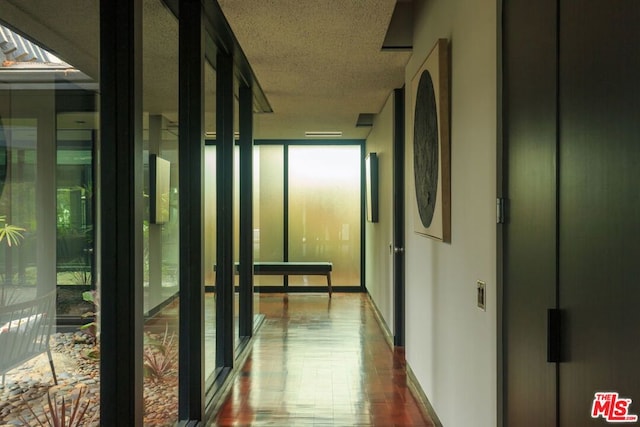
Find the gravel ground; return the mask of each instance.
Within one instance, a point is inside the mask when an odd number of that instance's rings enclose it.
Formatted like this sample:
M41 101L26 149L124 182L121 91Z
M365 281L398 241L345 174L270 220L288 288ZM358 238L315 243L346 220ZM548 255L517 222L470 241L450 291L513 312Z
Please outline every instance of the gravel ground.
M74 425L91 426L99 426L99 361L82 356L94 348L86 334L78 332L74 333L57 333L52 338L51 349L59 385L54 384L46 354L41 355L14 369L7 374L4 386L0 385L0 427L29 426L38 426L35 416L48 425L44 418L49 411L47 400L47 391L59 404L63 396L68 410L80 392L82 396L81 407L88 406L86 413L81 423ZM177 417L177 369L171 369L162 380L144 379L145 412L144 426L173 426Z

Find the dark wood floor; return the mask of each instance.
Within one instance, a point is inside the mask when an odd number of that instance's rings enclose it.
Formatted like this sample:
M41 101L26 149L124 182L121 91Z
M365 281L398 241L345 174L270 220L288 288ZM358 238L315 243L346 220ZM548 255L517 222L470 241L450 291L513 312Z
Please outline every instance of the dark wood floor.
M232 391L222 406L215 421L210 426L433 426L407 387L404 354L400 351L393 352L386 341L365 294L338 294L330 300L326 294L261 294L259 312L265 314L266 319L255 340L247 362L235 380Z

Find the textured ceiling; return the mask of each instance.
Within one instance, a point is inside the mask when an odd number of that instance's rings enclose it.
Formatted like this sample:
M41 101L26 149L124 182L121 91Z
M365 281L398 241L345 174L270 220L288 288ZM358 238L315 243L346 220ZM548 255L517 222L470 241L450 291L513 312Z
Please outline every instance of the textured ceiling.
M392 90L403 85L404 68L409 57L409 52L382 52L381 48L396 0L218 0L220 5L244 51L274 111L270 114L262 114L256 117L256 138L304 138L304 131L343 131L343 138L365 138L371 128L355 128L358 113L378 113Z
M255 122L255 138L304 138L304 131L343 131L343 138L365 138L371 128L355 126L359 113L378 113L392 90L403 85L404 67L409 57L409 52L382 52L381 48L396 0L219 0L220 5L244 51L275 113L257 115ZM94 78L99 80L98 5L98 0L0 0L0 19L28 32L30 37ZM177 83L174 76L177 72L177 23L157 0L144 0L145 25L144 30L144 103L146 111L165 115L171 122L177 119ZM207 72L205 93L208 99L213 95L215 79ZM212 106L207 104L206 131L213 125Z

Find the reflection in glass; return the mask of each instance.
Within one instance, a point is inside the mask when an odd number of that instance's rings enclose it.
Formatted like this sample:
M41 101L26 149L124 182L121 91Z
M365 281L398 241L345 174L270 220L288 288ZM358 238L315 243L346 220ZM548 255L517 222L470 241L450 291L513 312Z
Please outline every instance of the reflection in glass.
M29 11L30 23L4 13L0 18L10 20L0 26L0 376L0 425L41 425L53 413L61 416L63 397L66 402L66 418L77 403L83 411L82 426L99 425L100 352L99 343L99 304L101 291L94 259L99 226L95 219L94 195L99 189L94 180L94 151L99 144L98 105L99 34L97 2L70 2L68 6L82 8L83 15L66 16L63 24L54 2L24 3L20 7ZM72 47L81 44L86 50L81 52ZM57 326L63 316L68 326Z
M216 302L214 289L215 283L215 274L214 267L216 263L216 226L217 222L216 199L216 147L212 145L206 145L204 151L204 264L205 295L204 300L204 379L209 386L215 376L216 360ZM204 77L205 131L205 138L210 141L215 140L216 122L216 74L209 62L205 61Z
M68 123L72 121L93 122L95 118L87 118L85 114L58 113L56 185L56 228L57 232L56 257L57 285L73 285L85 291L90 290L95 276L93 255L95 238L94 217L95 210L94 163L95 132L89 129L66 129ZM66 307L59 307L68 314ZM60 310L58 314L63 314Z
M254 188L254 257L255 261L283 260L283 201L284 195L283 172L283 146L255 146L254 151L254 168L253 172ZM205 194L205 284L207 291L205 298L205 365L206 379L215 373L215 293L212 288L215 284L216 244L216 200L215 196L216 180L216 145L206 145L205 150L205 166L204 170ZM237 147L234 152L235 169L234 190L235 211L239 213L239 151ZM282 286L282 277L266 276L254 276L254 284L274 284ZM239 236L237 214L234 226L234 250L238 261ZM234 301L234 333L238 335L238 293ZM259 314L259 305L256 301L254 305L254 314ZM236 286L239 278L235 276ZM236 343L241 342L237 338Z
M204 152L204 185L205 237L204 241L205 251L205 304L204 308L205 314L204 336L205 372L205 379L209 379L214 374L216 365L215 357L216 353L216 308L215 291L213 291L215 284L215 273L214 269L216 262L216 200L215 196L216 180L216 146L206 146Z
M161 0L143 0L143 106L144 192L140 195L144 201L143 236L144 317L145 315L143 356L144 372L144 425L173 426L178 418L178 402L179 296L178 292L179 226L179 207L178 108L178 21ZM152 155L169 162L169 180L168 203L164 203L168 216L167 221L160 223L153 222L150 217L151 189L150 185L149 160Z

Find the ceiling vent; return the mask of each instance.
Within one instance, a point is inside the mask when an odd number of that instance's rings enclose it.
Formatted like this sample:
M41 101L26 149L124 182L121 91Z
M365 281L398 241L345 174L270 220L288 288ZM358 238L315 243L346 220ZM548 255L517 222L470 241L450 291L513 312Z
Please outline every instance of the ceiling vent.
M413 47L413 9L414 5L412 0L398 0L395 6L385 37L381 50L384 51L410 51Z
M373 124L376 114L370 113L360 113L357 120L356 125L356 127L369 127L373 126Z

